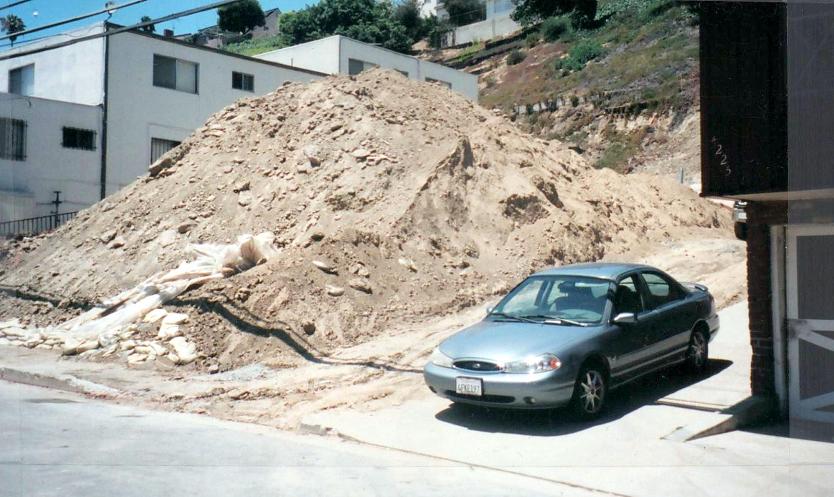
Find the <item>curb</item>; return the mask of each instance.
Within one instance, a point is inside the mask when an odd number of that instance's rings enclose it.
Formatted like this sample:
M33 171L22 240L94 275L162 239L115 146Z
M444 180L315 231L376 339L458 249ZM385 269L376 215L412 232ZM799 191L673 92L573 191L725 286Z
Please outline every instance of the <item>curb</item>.
M661 439L673 441L687 442L714 435L725 433L774 419L776 411L776 407L772 398L760 396L752 396L724 410L715 413L722 418L718 423L713 422L701 425L696 424L680 427Z
M15 383L28 385L80 394L97 396L102 397L111 397L119 395L120 391L107 386L81 379L71 375L62 375L52 376L4 367L0 367L0 380Z

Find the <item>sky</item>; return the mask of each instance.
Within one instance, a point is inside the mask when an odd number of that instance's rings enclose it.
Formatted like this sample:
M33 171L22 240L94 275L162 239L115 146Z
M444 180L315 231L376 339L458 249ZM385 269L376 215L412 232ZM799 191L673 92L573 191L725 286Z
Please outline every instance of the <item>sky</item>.
M0 17L11 13L21 17L28 29L103 9L106 0L32 0L23 4L0 10ZM213 3L219 0L145 0L147 1L117 11L110 20L115 23L126 25L138 22L143 15L155 18ZM176 34L191 33L200 28L216 24L216 11L208 11L161 24L156 26L157 32L162 32L164 28L174 29ZM39 38L107 19L107 14L97 16L18 38L14 45L19 45L29 39ZM297 10L308 4L315 4L319 0L259 0L263 9L279 8L283 11ZM0 0L0 8L15 2L15 0ZM115 0L117 5L127 3L132 0ZM9 48L0 42L0 49Z

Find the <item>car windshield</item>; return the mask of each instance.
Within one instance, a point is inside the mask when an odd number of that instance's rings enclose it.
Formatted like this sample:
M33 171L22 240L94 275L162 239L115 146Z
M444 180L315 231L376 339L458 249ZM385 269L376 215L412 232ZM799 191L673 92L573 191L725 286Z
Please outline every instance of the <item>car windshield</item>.
M561 320L566 324L597 324L601 322L613 283L606 280L584 277L557 275L547 275L545 276L533 276L525 280L504 298L492 311L491 315L497 318L543 321L550 320Z

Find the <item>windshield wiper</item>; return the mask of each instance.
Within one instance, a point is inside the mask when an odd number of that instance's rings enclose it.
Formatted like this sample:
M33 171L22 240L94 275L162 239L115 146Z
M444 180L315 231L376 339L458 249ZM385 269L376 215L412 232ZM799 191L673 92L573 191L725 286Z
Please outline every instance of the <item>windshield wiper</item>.
M501 312L491 312L488 316L495 316L520 321L531 323L538 323L538 321L531 319L527 317L523 317L515 315L508 314Z
M523 316L526 318L542 318L544 321L535 321L545 324L565 324L583 327L589 326L589 324L577 321L559 317L554 316L542 315L532 315L530 316Z

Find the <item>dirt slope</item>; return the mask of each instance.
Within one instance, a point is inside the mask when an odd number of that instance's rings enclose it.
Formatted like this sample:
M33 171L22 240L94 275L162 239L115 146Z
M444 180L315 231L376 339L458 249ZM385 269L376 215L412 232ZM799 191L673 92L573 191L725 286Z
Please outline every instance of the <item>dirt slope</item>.
M528 136L503 117L471 103L440 86L411 81L394 72L372 71L356 77L334 77L307 85L289 84L266 96L245 100L220 111L153 169L157 174L142 179L88 210L49 237L4 259L0 285L27 298L4 297L0 302L0 317L43 323L67 317L75 308L113 294L181 261L188 242L228 242L243 233L275 232L281 253L275 260L229 279L215 282L181 296L174 305L192 316L184 330L204 357L196 367L220 363L222 370L269 357L274 363L366 341L403 322L426 320L470 306L507 289L521 277L544 266L617 257L640 247L685 240L696 236L729 237L729 214L686 188L652 175L620 175L610 170L596 170L560 143ZM35 306L42 313L31 318L32 298L57 302Z

